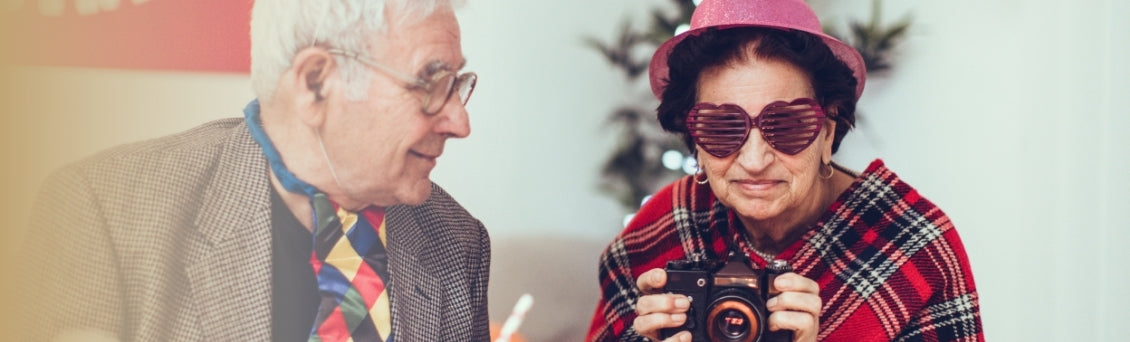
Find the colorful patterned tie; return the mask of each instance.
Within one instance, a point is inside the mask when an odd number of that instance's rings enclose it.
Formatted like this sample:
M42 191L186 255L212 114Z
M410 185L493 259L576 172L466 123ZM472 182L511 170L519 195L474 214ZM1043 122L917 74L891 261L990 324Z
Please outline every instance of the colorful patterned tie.
M347 212L332 203L321 193L314 195L312 201L315 217L314 249L310 262L316 276L322 300L309 338L310 342L363 341L392 341L389 293L386 289L386 282L389 278L386 245L385 214L383 208L369 207L359 214Z
M314 247L310 262L317 279L321 301L315 321L309 336L308 341L372 341L387 342L392 340L389 294L385 286L389 278L386 245L385 217L383 208L369 208L362 211L360 216L339 209L314 187L298 178L286 168L278 151L261 126L259 100L252 100L244 109L245 121L250 134L260 146L275 176L284 188L290 192L304 194L311 199L314 227Z

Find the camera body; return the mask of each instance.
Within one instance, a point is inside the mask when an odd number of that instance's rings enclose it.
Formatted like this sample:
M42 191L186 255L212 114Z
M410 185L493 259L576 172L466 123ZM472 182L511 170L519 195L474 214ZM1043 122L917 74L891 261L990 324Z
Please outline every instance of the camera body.
M792 341L792 331L770 331L768 327L769 314L765 302L780 292L772 291L772 283L776 276L791 271L791 267L783 260L775 260L765 269L755 270L750 266L748 256L731 253L728 261L721 263L700 258L670 261L665 269L667 273L666 292L686 295L691 303L685 323L681 327L661 329L661 337L665 339L683 330L690 331L695 342L718 341L759 342Z

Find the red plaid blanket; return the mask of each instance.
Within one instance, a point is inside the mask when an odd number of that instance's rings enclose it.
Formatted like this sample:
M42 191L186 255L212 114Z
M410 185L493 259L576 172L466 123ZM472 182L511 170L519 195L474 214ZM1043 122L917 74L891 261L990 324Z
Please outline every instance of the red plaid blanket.
M978 298L966 253L957 233L948 217L876 159L827 210L814 228L776 257L788 260L796 272L818 282L822 301L819 339L823 341L983 341ZM765 262L745 244L740 222L714 198L708 185L697 185L689 176L671 184L649 200L623 232L613 240L601 256L599 275L602 296L596 308L588 335L590 341L644 341L630 326L635 318L635 304L640 295L636 287L636 277L651 269L664 267L667 261L682 259L695 252L726 256L727 239L749 254L754 265L764 266Z

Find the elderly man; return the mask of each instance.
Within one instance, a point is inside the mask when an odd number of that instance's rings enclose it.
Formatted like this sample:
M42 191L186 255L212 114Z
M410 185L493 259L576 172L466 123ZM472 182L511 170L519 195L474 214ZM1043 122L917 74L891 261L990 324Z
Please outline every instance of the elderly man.
M256 1L252 21L252 83L258 98L244 109L244 118L214 121L177 135L116 148L61 170L48 179L36 207L26 252L26 331L32 339L100 336L129 341L488 341L487 292L490 240L482 225L428 178L448 139L466 137L470 131L465 105L476 83L475 73L459 73L464 64L458 24L448 1L392 0L306 0L302 1Z

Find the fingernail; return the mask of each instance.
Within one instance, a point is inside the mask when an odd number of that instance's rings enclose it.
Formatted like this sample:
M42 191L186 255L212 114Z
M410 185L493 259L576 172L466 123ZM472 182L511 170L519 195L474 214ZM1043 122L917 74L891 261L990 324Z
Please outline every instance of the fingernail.
M769 307L775 307L778 301L779 300L775 297L770 299L766 302L766 306Z
M671 314L670 318L673 322L681 324L682 323L686 320L686 315L681 313L677 314Z
M679 340L685 342L689 342L692 340L691 333L686 331L679 333Z
M775 281L775 286L779 288L788 288L792 285L792 281L788 278L781 277L777 277Z
M674 303L676 308L680 309L684 309L689 308L690 303L688 299L684 298L677 298Z

